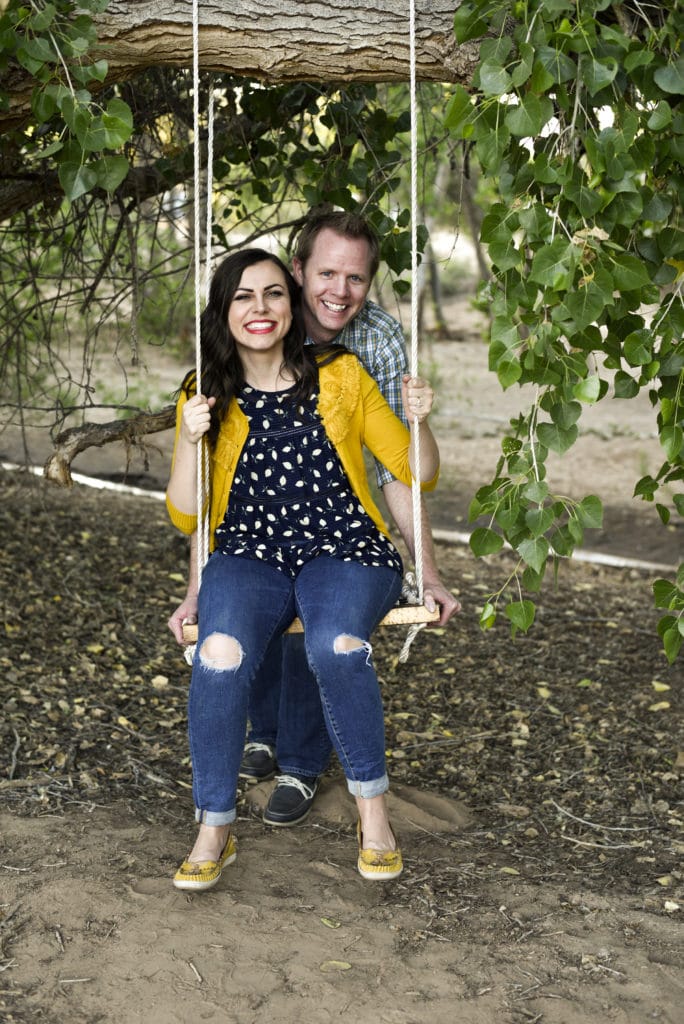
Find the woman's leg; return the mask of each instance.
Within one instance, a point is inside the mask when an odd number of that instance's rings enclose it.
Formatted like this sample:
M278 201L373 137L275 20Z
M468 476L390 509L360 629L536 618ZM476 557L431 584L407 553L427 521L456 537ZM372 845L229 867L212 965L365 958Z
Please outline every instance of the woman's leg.
M327 727L346 776L349 790L355 796L359 810L364 845L378 850L393 850L396 843L387 818L384 795L389 785L385 765L385 742L383 708L376 674L372 662L371 633L388 610L396 603L401 587L400 575L388 568L374 568L326 557L319 557L306 565L297 577L295 588L298 611L304 624L307 655L319 685Z
M295 614L292 581L278 570L257 561L215 553L209 560L203 572L198 607L199 633L193 666L188 709L188 725L193 773L193 792L197 820L203 826L189 860L216 860L225 845L228 826L234 820L238 773L245 736L249 687L271 640L285 629Z

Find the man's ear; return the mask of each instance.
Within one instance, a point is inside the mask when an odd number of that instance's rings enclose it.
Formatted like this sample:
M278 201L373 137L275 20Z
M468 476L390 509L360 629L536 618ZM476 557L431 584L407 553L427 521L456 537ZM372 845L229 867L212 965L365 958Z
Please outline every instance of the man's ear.
M303 283L303 269L301 260L296 256L292 258L292 274L296 281L301 287Z

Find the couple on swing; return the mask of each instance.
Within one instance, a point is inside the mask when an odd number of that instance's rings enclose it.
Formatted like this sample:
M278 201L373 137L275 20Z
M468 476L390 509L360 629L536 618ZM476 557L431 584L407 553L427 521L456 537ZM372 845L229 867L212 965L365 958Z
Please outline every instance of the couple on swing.
M279 764L281 773L263 819L273 824L295 824L307 815L333 746L358 807L358 870L365 879L391 879L402 873L402 856L387 815L383 709L369 641L374 628L399 598L403 566L370 493L364 465L363 446L374 454L389 509L412 551L411 506L412 432L419 423L421 481L427 489L436 485L440 456L427 422L434 395L425 380L408 377L400 326L366 297L379 262L377 238L362 217L331 211L311 218L300 233L292 274L279 259L261 249L240 250L225 259L214 275L201 326L201 387L192 372L184 380L177 408L176 441L166 501L173 524L188 535L197 529L196 492L198 442L206 435L209 451L209 521L211 554L202 573L199 595L192 563L188 594L168 623L180 642L183 620L198 618L199 630L190 686L188 719L198 833L195 844L173 879L176 888L200 891L212 888L237 853L232 833L239 775L268 778ZM440 608L443 623L459 606L438 578L431 543L425 545L425 604ZM304 622L304 637L282 635L296 615ZM252 729L243 751L248 718Z

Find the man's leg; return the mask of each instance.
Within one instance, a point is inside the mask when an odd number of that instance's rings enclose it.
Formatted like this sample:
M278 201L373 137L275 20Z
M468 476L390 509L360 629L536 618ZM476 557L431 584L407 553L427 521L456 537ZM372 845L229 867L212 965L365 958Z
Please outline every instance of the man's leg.
M276 751L276 742L278 734L278 721L281 696L281 680L283 655L281 638L277 637L269 646L262 665L252 683L249 702L249 730L240 768L240 777L250 782L262 781L271 778L277 770Z
M322 711L318 685L308 665L303 634L286 634L282 639L283 652L277 739L277 761L280 773L264 814L264 821L272 825L291 826L302 822L310 811L318 786L318 781L328 764L332 748Z

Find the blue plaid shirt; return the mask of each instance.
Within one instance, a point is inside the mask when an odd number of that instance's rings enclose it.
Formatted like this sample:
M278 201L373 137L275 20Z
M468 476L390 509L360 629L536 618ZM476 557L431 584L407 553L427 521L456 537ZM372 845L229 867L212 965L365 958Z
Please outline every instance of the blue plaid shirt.
M356 354L369 374L376 382L382 394L395 414L406 424L401 397L402 378L408 366L404 339L401 324L377 305L367 300L361 311L340 333L334 340ZM376 460L376 475L379 488L395 479L383 465Z

